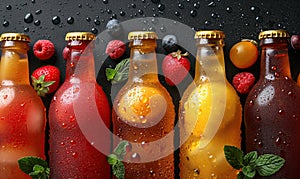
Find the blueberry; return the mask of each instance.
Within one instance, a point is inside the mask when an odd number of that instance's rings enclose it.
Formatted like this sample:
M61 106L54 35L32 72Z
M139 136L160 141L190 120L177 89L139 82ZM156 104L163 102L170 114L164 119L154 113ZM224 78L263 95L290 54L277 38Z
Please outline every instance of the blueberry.
M120 34L121 27L120 23L117 19L113 19L109 21L108 22L106 26L107 31L108 29L108 33L114 36L116 36Z
M164 49L168 52L173 52L178 50L178 44L177 39L175 35L167 35L163 37L162 41L162 45Z

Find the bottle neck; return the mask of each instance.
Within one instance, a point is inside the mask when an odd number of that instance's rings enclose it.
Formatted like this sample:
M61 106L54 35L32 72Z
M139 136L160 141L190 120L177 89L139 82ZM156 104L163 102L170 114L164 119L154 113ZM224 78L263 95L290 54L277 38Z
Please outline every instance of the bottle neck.
M6 85L19 84L26 84L30 85L29 76L28 57L27 52L29 48L28 44L27 42L19 41L3 41L1 46L2 50L1 60L0 71L0 77L3 85L8 84Z
M92 43L89 43L92 41L71 41L68 43L68 47L70 50L70 58L67 62L66 67L66 80L71 80L69 79L76 78L81 80L79 81L91 81L95 80L95 76L94 61L93 47L94 47Z
M196 43L197 47L196 65L195 68L195 76L194 80L196 83L205 80L209 77L209 81L215 81L224 80L225 76L225 71L224 58L223 49L224 43L223 39L206 39L200 38L202 39L197 39Z
M129 71L128 82L158 82L158 78L157 76L158 72L157 69L157 64L155 48L156 48L156 41L153 39L149 39L145 40L132 40L129 45L131 49L130 58L130 64Z
M260 77L261 79L274 80L279 77L287 77L291 79L291 75L290 68L288 52L287 43L288 42L286 38L280 38L274 39L268 38L270 39L263 39L260 44L262 48L261 57L261 68Z

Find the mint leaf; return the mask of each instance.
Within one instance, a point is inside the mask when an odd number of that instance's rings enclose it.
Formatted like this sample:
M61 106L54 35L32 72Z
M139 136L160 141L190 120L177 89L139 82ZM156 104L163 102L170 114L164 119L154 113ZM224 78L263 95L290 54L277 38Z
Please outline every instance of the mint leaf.
M247 153L243 158L243 165L245 166L249 165L253 166L255 165L255 161L257 160L258 155L256 151L254 151Z
M108 81L112 80L112 78L113 80L117 72L115 69L107 68L106 69L106 76Z
M245 166L242 168L242 172L246 177L253 178L255 176L256 172L254 167L249 165L250 166Z
M106 68L106 72L107 80L112 82L110 83L114 84L123 81L125 81L128 77L129 67L130 63L130 59L128 58L126 58L116 65L115 69L110 68Z
M120 142L114 150L114 153L121 159L123 159L123 157L126 153L126 148L129 144L128 141L124 140Z
M256 169L260 176L268 176L272 175L278 171L279 171L282 166L284 165L285 161L284 159L279 156L271 154L265 154L260 156L259 156L256 161Z
M242 168L244 166L243 163L243 158L244 154L243 151L238 148L234 146L229 146L225 145L224 147L224 151L225 157L227 161L233 168L238 170Z
M46 179L50 177L50 168L48 167L48 163L44 160L40 158L36 157L28 156L29 157L24 157L18 160L19 168L25 173L29 175L34 179Z
M125 173L125 168L124 164L120 161L119 161L114 165L112 166L112 170L114 175L119 179L124 179Z
M114 154L110 154L109 156L108 154L107 160L110 165L115 165L118 161L118 157Z
M243 174L243 172L239 172L238 177L237 175L237 179L253 179L249 177L248 177Z

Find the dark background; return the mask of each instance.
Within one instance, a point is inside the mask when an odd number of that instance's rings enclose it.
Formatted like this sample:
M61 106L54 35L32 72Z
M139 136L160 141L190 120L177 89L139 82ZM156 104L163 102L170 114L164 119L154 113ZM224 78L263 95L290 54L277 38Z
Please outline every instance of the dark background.
M121 0L88 0L84 1L80 0L0 0L0 23L0 33L9 32L22 32L28 34L31 38L30 47L39 39L49 39L54 43L56 50L56 54L50 60L44 61L40 61L34 56L31 48L29 53L30 72L43 65L50 64L57 66L61 71L61 84L64 80L65 76L65 61L62 57L62 51L66 44L64 40L65 34L70 31L89 31L98 34L105 30L106 24L110 19L115 18L122 22L133 18L148 17L162 17L172 19L185 24L196 30L205 29L218 29L224 31L226 35L224 51L225 55L226 73L227 77L230 82L235 74L242 71L249 71L255 74L257 79L259 75L259 65L260 59L252 68L241 70L235 68L229 59L229 51L232 46L243 38L250 38L258 41L257 37L260 31L272 29L285 29L289 31L291 35L296 34L300 35L300 4L298 0L270 0L266 1L250 0L245 1L227 0ZM101 61L101 70L97 77L98 83L102 85L106 93L110 96L110 83L108 83L104 74L105 68L110 65L114 67L115 63L108 59L95 59ZM289 47L289 52L292 76L295 81L300 70L300 56L298 52ZM160 78L163 85L167 87L173 98L177 109L179 99L178 92L176 87L171 88L166 85L164 79ZM48 110L53 94L42 99ZM193 77L194 74L194 59L191 57L192 67L190 72ZM32 14L32 19L23 20L28 13ZM247 95L240 95L242 105ZM165 53L160 45L158 43L158 51ZM59 17L60 21L52 21L55 16ZM178 88L185 88L187 83L185 83ZM70 20L71 16L75 20L72 24ZM158 60L158 67L162 62Z

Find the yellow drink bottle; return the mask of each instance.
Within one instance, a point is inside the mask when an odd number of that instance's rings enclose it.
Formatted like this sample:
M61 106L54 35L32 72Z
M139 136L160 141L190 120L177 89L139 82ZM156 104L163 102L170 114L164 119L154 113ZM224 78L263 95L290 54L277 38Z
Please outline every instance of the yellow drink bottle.
M231 145L239 147L241 142L240 129L242 118L242 109L239 98L234 89L226 79L223 50L225 34L221 31L212 30L214 31L200 31L196 32L195 36L197 48L196 65L194 82L185 91L180 103L179 112L179 120L181 147L180 148L180 178L188 179L189 178L199 178L203 179L214 178L225 178L232 179L237 177L237 171L230 166L227 162L223 151L224 145Z
M128 37L130 41L129 45L131 49L129 74L127 83L121 89L114 100L112 117L114 138L114 147L122 140L127 140L130 144L124 157L125 175L125 179L148 178L170 179L174 178L174 155L173 157L174 147L173 142L174 136L173 131L175 115L174 107L171 97L167 91L160 83L158 79L156 56L155 52L157 35L154 32L140 31L129 33Z
M22 172L18 167L18 159L27 156L35 156L44 158L45 128L46 123L45 108L40 98L30 85L29 78L29 73L27 51L29 48L28 43L30 39L27 35L16 33L3 33L0 38L2 42L1 70L0 105L0 179L22 179L31 178L30 176Z

